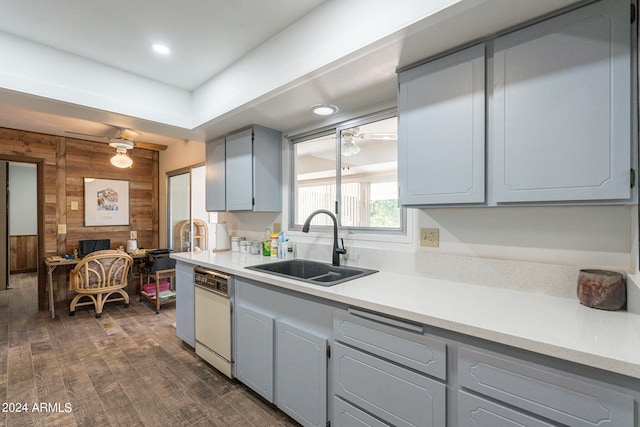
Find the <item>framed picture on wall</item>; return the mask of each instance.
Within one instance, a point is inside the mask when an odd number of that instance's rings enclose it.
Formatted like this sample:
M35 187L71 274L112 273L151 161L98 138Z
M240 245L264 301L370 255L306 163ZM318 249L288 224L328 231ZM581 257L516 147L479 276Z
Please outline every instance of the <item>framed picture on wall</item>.
M129 181L92 178L84 178L84 200L85 226L100 226L129 225Z

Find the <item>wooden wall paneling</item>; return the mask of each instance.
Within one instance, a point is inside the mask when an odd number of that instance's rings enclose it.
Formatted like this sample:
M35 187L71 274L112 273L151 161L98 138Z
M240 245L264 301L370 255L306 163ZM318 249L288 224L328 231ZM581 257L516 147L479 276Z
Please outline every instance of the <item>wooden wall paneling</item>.
M135 164L129 169L117 169L109 163L116 150L107 144L4 128L0 128L0 156L9 160L39 162L42 185L39 205L42 219L40 237L43 250L39 257L41 261L47 256L63 253L71 253L80 239L100 238L107 236L112 239L112 247L125 246L131 229L138 231L138 245L147 248L157 247L159 239L158 232L158 170L159 154L155 151L135 149L128 152ZM113 227L84 227L84 177L128 180L130 184L130 225ZM46 310L46 270L39 267L39 309ZM57 269L56 302L67 298L66 273L59 273ZM58 236L57 224L67 224L67 234ZM71 211L71 201L78 201L78 211Z
M17 273L33 272L37 271L38 263L38 235L21 235L19 236L10 236L10 270L12 274Z

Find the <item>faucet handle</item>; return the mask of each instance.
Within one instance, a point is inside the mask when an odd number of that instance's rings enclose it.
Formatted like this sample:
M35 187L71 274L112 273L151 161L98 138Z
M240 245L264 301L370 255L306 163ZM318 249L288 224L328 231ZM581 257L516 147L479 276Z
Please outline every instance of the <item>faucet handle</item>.
M347 252L344 246L344 241L342 237L341 240L341 246L343 247L338 247L336 250L337 253L342 254L346 254Z

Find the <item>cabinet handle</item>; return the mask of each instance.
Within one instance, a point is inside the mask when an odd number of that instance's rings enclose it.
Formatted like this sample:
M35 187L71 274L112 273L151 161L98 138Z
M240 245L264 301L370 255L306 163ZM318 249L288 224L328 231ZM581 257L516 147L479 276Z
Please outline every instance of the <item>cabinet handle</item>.
M424 329L422 325L394 319L385 316L349 307L348 312L353 315L363 318L371 320L391 326L405 329L416 332L423 333Z

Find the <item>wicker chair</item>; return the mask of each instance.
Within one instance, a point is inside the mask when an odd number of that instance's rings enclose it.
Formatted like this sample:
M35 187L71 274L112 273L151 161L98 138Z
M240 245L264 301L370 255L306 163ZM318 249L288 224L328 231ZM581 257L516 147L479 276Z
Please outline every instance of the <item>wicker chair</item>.
M69 315L74 316L76 306L95 305L96 318L100 318L106 301L114 293L120 294L121 298L113 298L108 301L124 301L127 308L129 304L129 296L124 289L128 282L128 274L133 262L132 257L124 252L116 250L101 250L93 253L82 259L70 273L69 288L77 293L70 303ZM77 302L84 297L88 297L92 301Z

